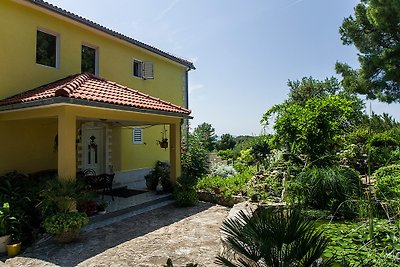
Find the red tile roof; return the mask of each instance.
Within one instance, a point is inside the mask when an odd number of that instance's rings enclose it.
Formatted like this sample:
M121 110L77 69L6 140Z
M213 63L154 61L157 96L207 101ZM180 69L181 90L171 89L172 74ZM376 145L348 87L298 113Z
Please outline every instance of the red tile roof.
M91 103L100 103L132 108L149 111L173 113L180 115L188 116L191 111L182 107L129 88L125 86L97 77L91 74L86 73L73 75L65 78L22 93L2 100L0 100L0 107L24 103L27 107L31 103L39 101L63 97L68 99L69 104L73 99L88 101L88 106ZM85 102L79 102L80 105Z
M122 34L118 32L112 30L97 23L87 19L54 5L47 2L43 0L24 0L26 1L56 13L93 28L115 37L133 44L152 52L169 59L178 63L182 64L190 69L196 69L192 62L182 58L178 57L154 47Z

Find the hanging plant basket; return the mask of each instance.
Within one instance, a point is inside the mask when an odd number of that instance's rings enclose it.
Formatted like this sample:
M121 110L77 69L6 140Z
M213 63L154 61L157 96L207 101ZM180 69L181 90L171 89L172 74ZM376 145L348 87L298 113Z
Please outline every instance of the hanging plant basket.
M168 148L168 140L166 139L161 140L163 141L159 141L159 143L160 147L165 149Z

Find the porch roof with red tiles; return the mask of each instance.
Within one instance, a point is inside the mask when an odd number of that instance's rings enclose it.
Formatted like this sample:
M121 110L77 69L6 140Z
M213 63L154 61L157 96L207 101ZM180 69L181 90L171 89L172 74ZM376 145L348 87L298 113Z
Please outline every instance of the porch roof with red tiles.
M34 106L41 106L56 103L69 103L83 105L129 110L140 112L146 112L183 117L188 117L191 112L191 110L182 107L127 87L111 81L96 77L91 74L85 73L73 75L28 91L0 100L0 111L5 110L10 110Z

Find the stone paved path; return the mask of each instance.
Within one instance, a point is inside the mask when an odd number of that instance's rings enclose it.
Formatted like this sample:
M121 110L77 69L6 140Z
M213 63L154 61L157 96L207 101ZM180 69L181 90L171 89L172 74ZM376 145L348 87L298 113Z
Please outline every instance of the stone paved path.
M220 252L220 226L230 210L221 206L201 203L195 207L189 208L176 208L172 206L163 207L87 233L82 234L80 240L70 244L61 245L51 240L28 249L21 255L6 261L7 266L28 266L36 267L59 266L131 266L144 267L157 266L161 267L165 264L168 257L172 259L175 267L184 266L188 263L198 263L198 266L207 267L217 266L214 262L215 256Z

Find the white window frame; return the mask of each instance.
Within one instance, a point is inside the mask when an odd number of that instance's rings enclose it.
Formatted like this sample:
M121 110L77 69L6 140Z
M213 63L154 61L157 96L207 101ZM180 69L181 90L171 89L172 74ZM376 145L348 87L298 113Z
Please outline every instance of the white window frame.
M142 128L134 127L136 128L132 128L132 144L143 144L143 130Z
M144 61L137 59L133 59L132 66L132 73L133 77L146 80L149 79L154 79L154 63L149 61ZM135 63L138 64L138 71L139 71L138 75L135 75Z
M143 77L143 61L137 59L133 59L132 67L132 71L133 77L139 78L142 79ZM135 64L136 62L139 66L138 67L138 73L139 71L138 75L135 75Z
M93 75L98 76L99 76L99 47L97 46L92 45L88 43L83 42L81 45L81 49L82 51L82 46L85 46L91 48L95 50L95 74ZM82 59L82 53L81 55L81 61Z
M56 32L46 29L39 27L38 27L35 32L36 36L35 37L36 40L35 45L35 63L40 66L46 67L48 68L59 69L60 65L60 34ZM36 53L37 53L36 49L38 40L37 39L37 31L39 31L49 35L55 36L56 38L56 65L55 67L41 64L39 63L37 63Z

